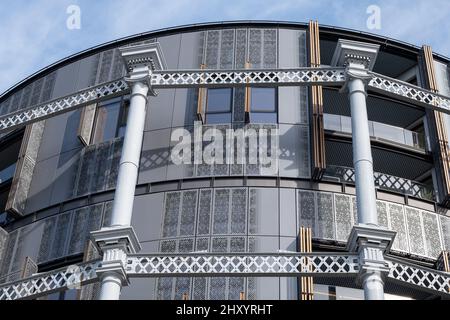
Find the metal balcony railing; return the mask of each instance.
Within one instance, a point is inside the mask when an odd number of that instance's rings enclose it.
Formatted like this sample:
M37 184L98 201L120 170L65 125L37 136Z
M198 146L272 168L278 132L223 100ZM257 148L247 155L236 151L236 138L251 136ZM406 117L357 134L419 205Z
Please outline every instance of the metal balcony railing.
M371 137L381 140L384 140L411 147L422 150L426 150L425 140L425 136L421 133L416 132L393 126L373 121L369 121L369 132ZM324 114L324 129L343 133L351 134L351 117L331 114Z
M435 199L434 187L411 180L378 172L374 172L374 178L375 186L380 189L396 192L427 200L434 201ZM355 184L355 172L353 168L337 166L327 166L323 179Z

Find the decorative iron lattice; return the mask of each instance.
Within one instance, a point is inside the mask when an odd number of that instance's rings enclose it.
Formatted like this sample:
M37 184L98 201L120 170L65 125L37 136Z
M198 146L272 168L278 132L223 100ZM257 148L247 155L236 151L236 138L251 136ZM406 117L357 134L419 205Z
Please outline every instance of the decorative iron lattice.
M185 255L181 254L163 255L141 255L129 256L126 270L129 277L170 276L206 276L285 276L292 276L320 274L357 274L359 269L358 256L349 254L324 253L318 254L295 253L295 254L195 254Z
M356 276L359 271L358 255L346 253L317 253L237 254L228 253L224 254L191 254L164 254L132 255L128 257L126 271L129 277L177 277L196 276L203 277L226 276L283 276L328 276L344 275ZM32 299L52 293L82 286L97 281L96 269L101 265L100 259L63 268L45 273L35 275L28 278L10 283L0 287L0 300ZM441 294L450 295L450 274L418 266L412 265L397 259L389 258L387 262L390 270L388 276L394 280Z
M273 84L287 86L291 85L296 86L304 84L307 85L319 85L323 84L342 85L345 81L345 69L341 68L298 68L294 69L288 69L234 70L216 70L180 71L162 71L153 73L151 79L151 84L153 89L162 88L195 87L200 86L207 87L255 85L267 85Z
M315 68L240 70L200 70L182 71L176 70L156 72L152 74L150 82L153 89L166 88L215 87L234 86L238 87L248 85L256 86L261 85L289 86L314 85L341 86L346 82L345 68L337 68L324 67ZM76 93L41 104L16 111L0 117L0 132L47 118L56 114L72 110L103 99L108 99L125 93L129 91L128 83L121 79L83 90ZM408 102L413 104L431 108L444 113L450 114L450 98L442 96L401 81L373 73L374 78L369 82L369 87L376 91Z
M421 88L402 81L385 76L375 73L370 73L374 76L369 82L369 86L376 91L393 96L398 99L401 99L428 107L430 106L441 112L450 113L450 98L425 90Z
M387 260L390 269L388 277L414 286L418 286L432 291L436 291L450 295L450 273L441 272L423 267L412 265L392 259Z
M429 187L418 182L403 178L382 173L374 172L374 179L375 185L382 189L394 191L420 198L428 200L434 200L434 191ZM355 183L355 172L353 168L333 166L328 166L326 170L325 176L336 178L343 182Z
M29 299L47 295L54 292L72 288L78 288L83 285L93 282L97 280L96 270L100 265L100 260L98 260L62 268L45 273L37 274L31 277L21 280L16 281L0 287L0 300L14 300L27 298Z
M128 88L127 83L123 80L117 80L87 89L76 93L25 109L21 109L13 113L0 117L0 132L22 125L26 125L32 122L38 121L60 113L69 111L98 101L105 98L111 98L115 96L122 95Z

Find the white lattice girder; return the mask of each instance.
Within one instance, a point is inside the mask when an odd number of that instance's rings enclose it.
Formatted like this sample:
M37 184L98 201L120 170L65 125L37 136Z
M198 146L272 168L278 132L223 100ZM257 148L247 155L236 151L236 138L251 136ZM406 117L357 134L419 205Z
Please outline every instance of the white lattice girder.
M323 275L350 274L357 274L359 269L358 258L356 255L343 254L330 253L332 254L299 254L195 254L185 255L181 254L165 255L143 255L129 256L126 269L127 273L130 277L173 276L206 276L250 276L294 276L319 274Z
M342 85L345 81L345 69L341 68L298 68L294 69L281 69L223 70L171 71L166 71L156 72L152 74L151 81L152 88L156 89L160 88L195 87L203 86L206 87L224 87L250 85L252 86L265 85L289 86L310 85Z
M384 95L390 96L397 99L417 105L434 109L445 113L450 114L450 100L449 98L432 92L411 84L396 79L390 78L373 72L370 74L374 77L369 82L369 88Z
M436 291L450 296L450 273L443 272L419 266L409 264L396 259L389 259L387 261L389 269L388 277L397 281L408 284L412 286L418 286L431 292Z
M91 283L97 280L96 270L100 265L100 261L98 260L67 267L52 271L35 275L25 279L20 280L4 285L0 289L0 300L6 300L29 299L47 295L54 292L64 290L69 287L76 288L83 285Z
M342 86L345 82L345 69L324 67L322 68L315 68L244 70L216 70L164 71L154 72L151 76L150 82L153 89L173 88L218 87L243 86L247 85L256 86L292 86L311 85ZM129 92L129 88L125 80L121 79L86 89L67 96L11 113L0 117L0 133L5 131L53 116L59 113L65 112L91 104L101 100L109 99ZM450 114L450 99L401 81L377 74L372 72L373 78L369 83L369 89L418 106L425 107Z
M175 277L198 276L204 277L219 276L245 276L258 277L279 276L283 277L290 276L296 277L301 276L332 276L355 276L359 271L358 255L347 253L291 253L247 254L243 253L235 254L192 254L162 254L130 255L127 259L126 273L130 277L161 277L166 276ZM69 286L76 287L98 281L96 271L101 265L100 259L39 274L1 286L0 291L0 300L32 299L58 291L66 290ZM386 261L390 270L388 276L392 280L414 287L419 287L433 293L450 297L450 273L443 272L415 265L390 257Z
M109 99L116 96L123 95L128 89L127 83L123 80L117 80L97 86L89 88L67 96L60 98L41 104L24 109L19 109L19 110L4 116L0 117L0 132L14 128L18 126L27 125L33 122L39 121L61 113L77 109L104 99Z

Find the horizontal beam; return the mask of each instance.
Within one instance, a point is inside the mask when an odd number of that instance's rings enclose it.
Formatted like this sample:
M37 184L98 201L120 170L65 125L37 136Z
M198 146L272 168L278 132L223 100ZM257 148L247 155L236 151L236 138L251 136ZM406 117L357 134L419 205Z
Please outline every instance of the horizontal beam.
M294 254L195 254L184 255L180 254L166 255L137 255L128 257L127 274L131 277L196 276L262 276L266 277L273 276L294 276L331 275L357 274L359 269L357 255L329 253L318 254L296 253Z
M184 71L178 70L154 72L151 78L151 85L153 89L164 88L177 88L181 87L186 88L204 87L208 88L219 87L236 87L249 85L254 86L290 86L313 85L321 85L342 86L345 82L345 68L297 68L295 69L259 69L237 70L190 70Z
M450 114L450 98L443 96L399 80L391 78L372 72L373 77L369 82L369 89L386 96L419 106L428 108L445 113Z
M356 276L359 271L358 255L351 253L228 253L219 254L203 253L175 254L162 254L148 254L130 255L127 259L126 272L129 277L206 277L221 276L234 277L238 276L251 277L297 277L301 276L336 277ZM0 300L32 299L50 294L54 292L75 288L95 282L99 280L96 271L101 265L100 259L66 267L44 273L37 274L25 279L2 285L0 289ZM397 258L390 257L386 259L389 270L388 276L391 280L415 289L420 289L446 297L450 297L450 274L432 269L414 265Z
M23 126L52 117L56 115L81 108L87 105L95 103L102 100L114 98L114 97L123 95L129 91L127 83L121 79L86 89L73 94L44 103L24 109L20 109L12 113L0 117L0 132L7 131L18 127Z
M336 68L323 67L319 68L271 69L225 70L190 70L186 71L178 70L153 72L150 81L152 89L183 88L194 88L203 87L207 88L224 87L263 86L302 86L321 85L342 87L346 81L345 68ZM0 133L57 115L61 113L77 109L93 103L129 93L129 88L125 80L121 79L89 88L64 97L24 109L20 109L12 113L0 117ZM443 96L404 82L374 73L373 78L369 83L369 89L377 92L383 95L392 97L416 106L428 108L445 113L450 114L450 99Z
M96 270L100 265L101 261L97 260L61 268L44 273L40 273L27 278L3 285L0 289L0 301L2 300L33 299L38 297L45 296L54 292L61 291L71 288L78 288L83 285L89 284L98 280Z
M450 298L450 273L439 271L405 262L400 259L390 257L387 261L389 269L388 278L407 286L417 289L419 287L433 294L439 293L441 296L445 296L446 298Z

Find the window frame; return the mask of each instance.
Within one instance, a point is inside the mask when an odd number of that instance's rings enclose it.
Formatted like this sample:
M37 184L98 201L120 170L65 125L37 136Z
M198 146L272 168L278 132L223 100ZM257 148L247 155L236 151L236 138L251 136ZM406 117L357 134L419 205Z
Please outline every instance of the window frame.
M107 100L103 100L96 105L94 119L92 124L92 128L89 139L89 145L97 144L112 140L113 139L121 137L125 134L121 135L120 132L121 128L126 128L128 118L128 114L130 103L129 95L127 95ZM114 137L108 140L95 141L96 133L98 126L99 116L99 112L101 108L115 103L120 103L117 117L115 125Z
M215 125L224 124L229 124L233 123L234 99L234 88L232 87L226 87L222 88L208 88L206 92L205 107L205 124ZM209 109L209 104L210 90L228 90L229 92L229 110L228 112L220 111L208 111ZM211 115L229 115L229 121L227 122L209 122L208 120L208 116Z
M267 86L263 86L259 87L251 87L250 90L250 103L249 108L248 121L249 123L272 124L278 124L279 117L278 94L278 89L277 87ZM273 99L274 105L274 109L273 111L253 110L253 95L254 89L272 89L274 93L274 101ZM265 122L253 121L252 116L252 115L256 115L254 114L271 114L275 115L275 122Z

